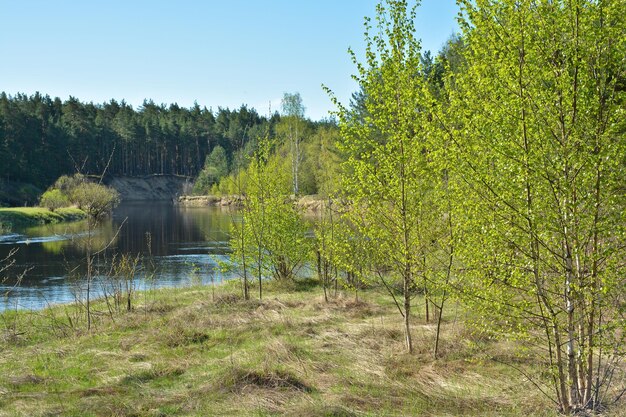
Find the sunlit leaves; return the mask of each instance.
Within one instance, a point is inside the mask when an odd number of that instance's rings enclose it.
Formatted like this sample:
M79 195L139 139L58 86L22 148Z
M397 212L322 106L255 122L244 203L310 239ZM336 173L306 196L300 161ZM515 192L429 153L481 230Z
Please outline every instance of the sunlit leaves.
M615 301L623 291L623 270L614 259L623 259L624 195L615 190L622 189L625 148L624 133L616 127L625 102L620 87L626 74L625 20L622 12L626 4L623 0L601 2L587 1L527 1L461 1L464 11L465 70L450 80L447 130L459 163L455 169L464 180L464 208L456 216L466 244L458 247L464 266L466 300L487 311L485 325L493 325L493 317L514 335L540 339L559 373L556 396L564 410L588 405L591 389L588 379L594 371L593 361L574 363L574 357L591 358L602 345L592 334L605 328L616 314Z

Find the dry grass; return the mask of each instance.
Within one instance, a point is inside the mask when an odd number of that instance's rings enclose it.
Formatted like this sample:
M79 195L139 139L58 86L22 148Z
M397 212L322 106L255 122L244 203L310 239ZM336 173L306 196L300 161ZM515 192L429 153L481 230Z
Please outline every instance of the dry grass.
M432 359L434 327L416 318L414 328L416 351L412 356L404 352L401 318L385 297L375 290L364 291L357 302L351 295L341 295L325 303L320 288L309 285L297 291L283 292L270 288L264 301L245 301L235 295L235 285L220 287L213 302L208 288L155 291L135 311L111 318L101 314L91 335L77 329L57 331L65 307L39 314L20 313L18 321L23 330L19 345L6 340L0 347L0 416L208 416L212 415L363 416L519 416L556 414L551 403L514 369L489 360L493 356L512 361L539 376L542 368L529 357L514 356L514 346L485 340L451 317L444 323L441 360Z

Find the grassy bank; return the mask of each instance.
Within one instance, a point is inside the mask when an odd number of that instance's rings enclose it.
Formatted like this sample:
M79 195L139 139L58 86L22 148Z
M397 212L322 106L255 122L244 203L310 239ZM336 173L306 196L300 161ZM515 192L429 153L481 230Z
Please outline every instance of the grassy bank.
M0 208L0 223L7 227L15 228L31 226L43 224L80 220L86 218L86 213L78 208L61 208L54 211L39 207L18 207L14 208Z
M468 330L463 324L465 314L454 308L444 323L443 359L432 359L433 325L416 318L414 328L417 351L413 356L404 353L401 318L386 296L373 289L362 294L356 302L351 294L341 295L325 303L320 288L311 284L287 291L270 288L264 301L241 301L233 283L217 288L214 296L208 287L157 290L137 296L135 311L109 315L103 302L96 304L95 329L85 333L84 317L72 306L60 306L39 312L4 312L0 348L0 416L210 416L214 415L369 416L442 416L503 416L556 415L553 405L519 372L501 362L510 362L530 375L538 376L543 369L531 355L515 356L510 344L492 341Z

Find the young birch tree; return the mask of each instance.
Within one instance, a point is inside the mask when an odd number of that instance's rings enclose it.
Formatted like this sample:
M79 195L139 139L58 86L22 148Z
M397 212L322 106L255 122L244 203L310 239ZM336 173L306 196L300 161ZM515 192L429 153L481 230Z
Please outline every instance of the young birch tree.
M271 277L282 282L291 282L305 262L310 250L310 239L306 238L307 227L299 212L289 197L289 179L287 173L280 169L280 159L271 155L273 142L267 138L260 139L258 147L246 171L247 185L242 210L242 222L234 225L235 229L231 240L232 258L240 269L248 269L255 275L259 285L259 298L262 299L262 279Z
M450 122L444 128L458 151L457 173L463 176L465 187L460 203L464 203L458 215L463 217L461 256L464 264L466 296L485 311L486 325L497 325L498 334L534 341L550 369L551 397L565 414L598 406L610 380L602 377L613 357L620 356L624 322L621 311L624 304L624 164L626 139L614 129L624 115L626 68L626 2L622 0L593 1L589 0L540 1L534 0L479 1L462 0L466 68L450 78Z
M268 183L267 160L269 156L271 144L268 138L262 138L246 171L247 184L245 197L242 208L241 223L233 223L232 228L233 232L230 245L233 250L232 258L241 270L246 280L248 275L248 268L257 277L259 288L259 299L262 299L262 280L264 273L263 268L266 250L265 245L267 225L267 206L272 196L268 193L276 191Z
M352 58L359 71L355 77L364 93L362 105L365 112L339 105L338 115L343 138L341 149L347 156L345 182L344 186L352 205L348 212L349 222L358 228L358 233L369 246L373 264L389 273L388 279L400 279L402 288L402 299L398 305L404 320L406 349L411 353L414 349L410 331L412 300L417 291L418 280L424 277L423 260L430 240L428 219L432 218L431 192L434 177L430 167L425 126L430 122L426 106L429 102L428 91L422 71L420 43L415 37L414 25L416 6L409 8L407 0L387 0L378 5L376 11L376 34L372 35L371 19L365 21L366 60L360 64L352 52Z
M296 197L299 193L299 177L300 165L302 161L302 152L301 147L302 135L301 122L304 117L305 108L303 104L300 94L296 92L292 94L288 93L284 93L283 99L281 100L281 104L283 115L287 120L288 128L288 138L290 146L292 161L292 171L293 193Z

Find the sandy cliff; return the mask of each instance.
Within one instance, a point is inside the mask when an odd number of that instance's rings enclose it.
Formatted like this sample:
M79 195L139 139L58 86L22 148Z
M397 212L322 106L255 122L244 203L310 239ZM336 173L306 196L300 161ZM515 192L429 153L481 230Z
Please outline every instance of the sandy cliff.
M106 185L110 186L116 189L120 194L122 201L159 200L174 200L180 195L184 194L191 186L191 180L185 177L169 175L149 175L151 176L133 177L114 177L105 181Z

